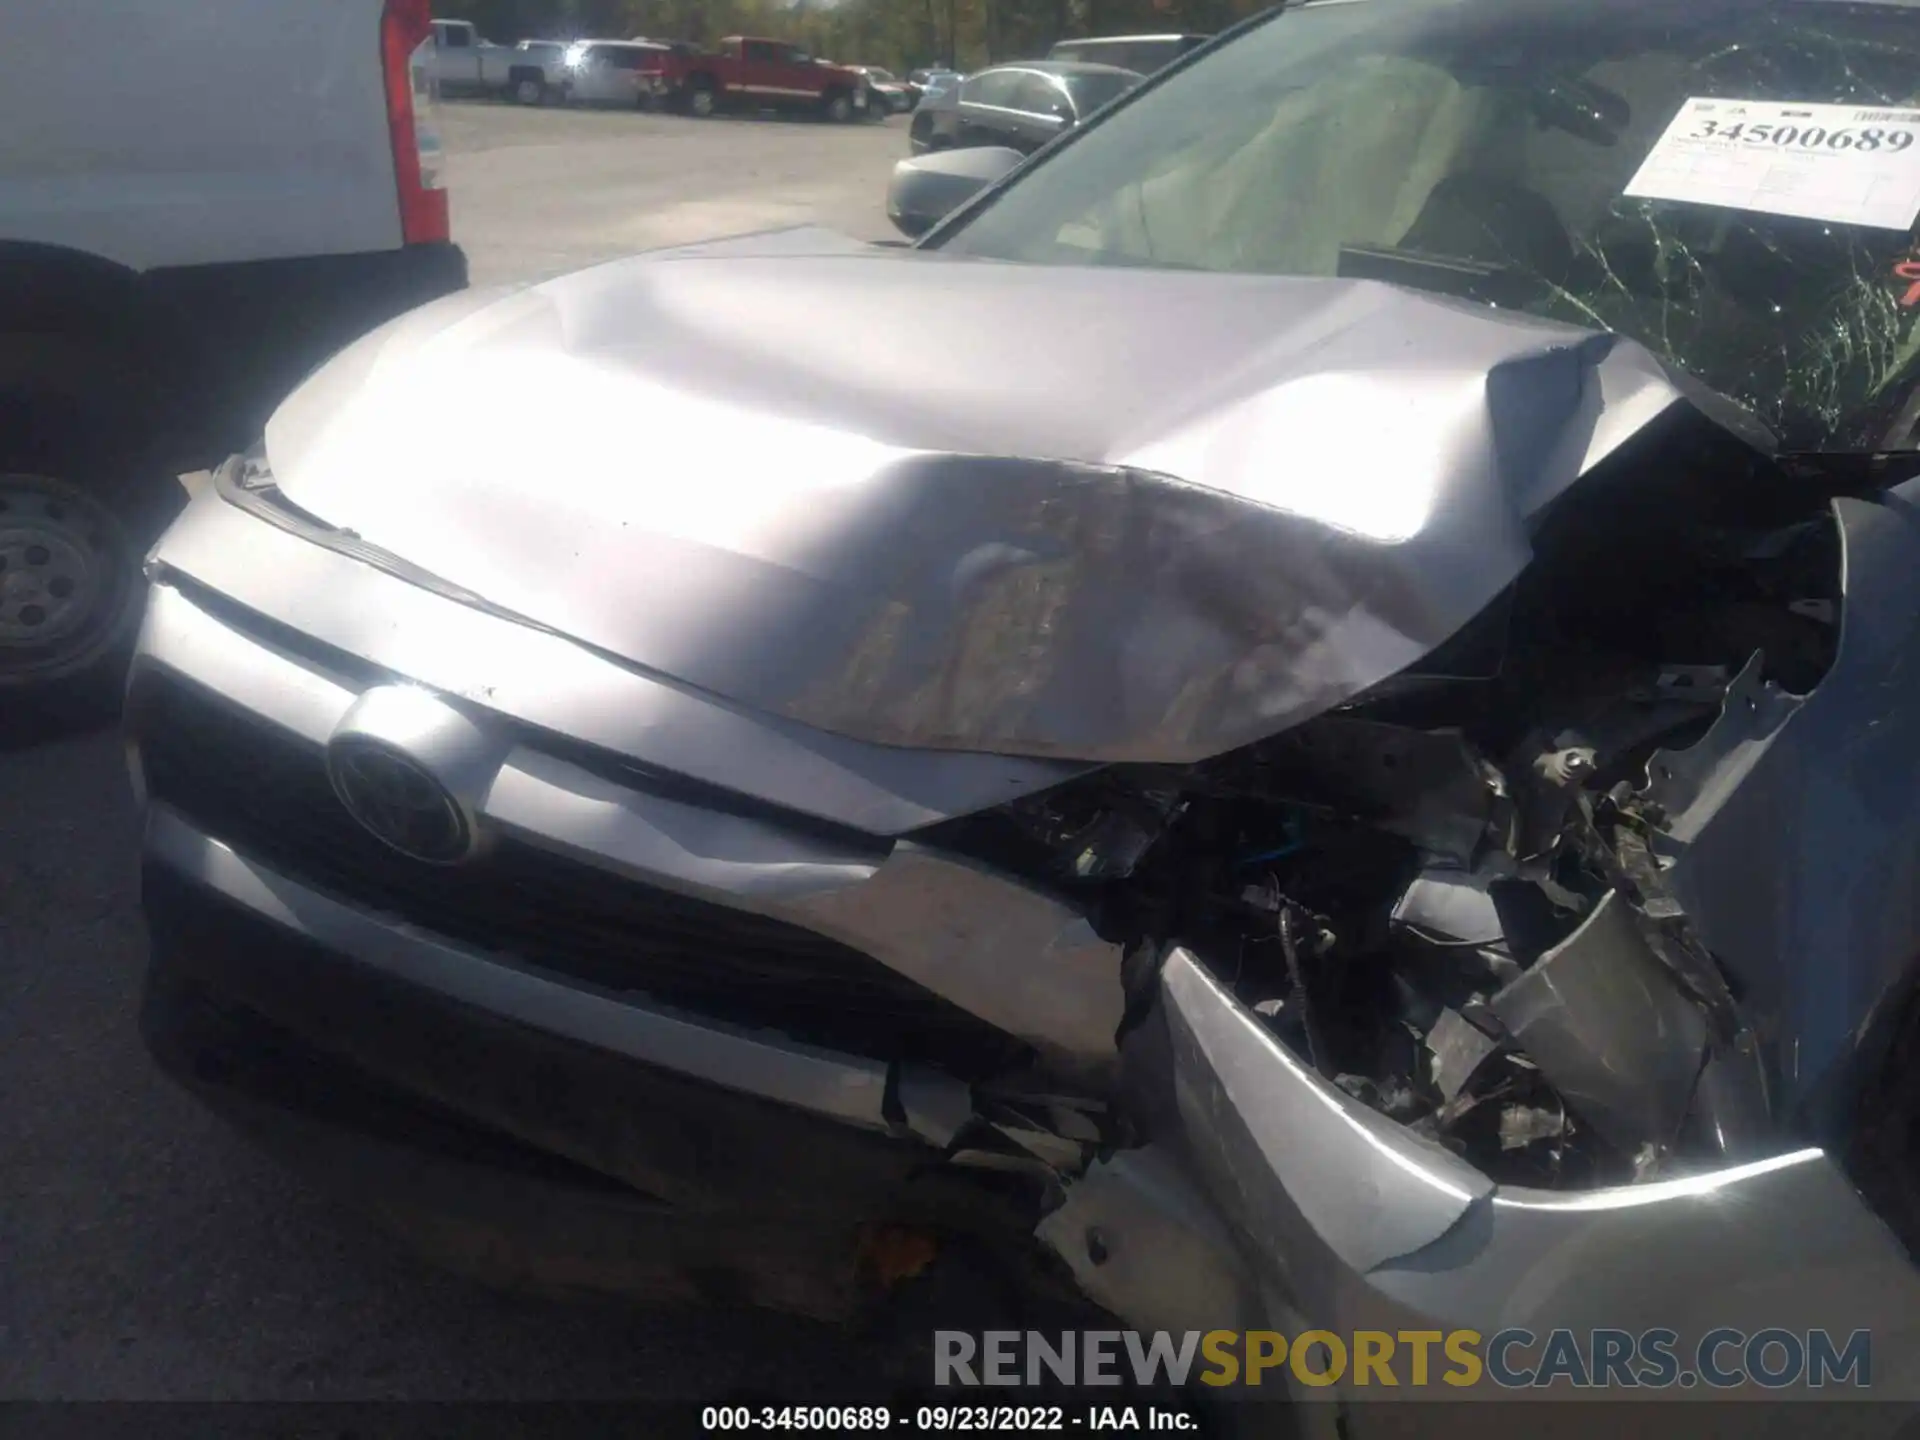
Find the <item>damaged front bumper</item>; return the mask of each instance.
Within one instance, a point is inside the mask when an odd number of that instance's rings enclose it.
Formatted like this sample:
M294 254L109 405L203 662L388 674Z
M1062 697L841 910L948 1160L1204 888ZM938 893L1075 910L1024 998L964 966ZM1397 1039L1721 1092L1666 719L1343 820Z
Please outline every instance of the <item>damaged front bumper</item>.
M1496 1185L1449 1151L1423 1141L1311 1073L1185 949L1164 958L1153 1015L1125 1044L1125 1091L1151 1142L1095 1162L1040 1232L1092 1298L1142 1330L1202 1331L1473 1332L1483 1340L1502 1331L1673 1331L1681 1355L1718 1327L1871 1334L1871 1399L1920 1401L1920 1281L1902 1248L1825 1151L1810 1148L1662 1182L1574 1193ZM1352 1387L1302 1392L1327 1399L1353 1398Z

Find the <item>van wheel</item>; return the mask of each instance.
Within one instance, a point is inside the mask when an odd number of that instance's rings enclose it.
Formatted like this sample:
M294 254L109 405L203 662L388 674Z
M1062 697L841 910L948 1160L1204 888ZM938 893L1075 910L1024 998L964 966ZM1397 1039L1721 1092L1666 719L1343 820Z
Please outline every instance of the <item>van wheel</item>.
M827 96L825 103L825 114L827 119L836 123L843 123L851 119L853 112L853 106L850 97L843 91L834 91Z
M140 567L143 549L118 517L84 488L46 475L0 472L0 710L19 720L31 719L43 734L82 728L110 717L116 711L146 590Z
M528 77L515 81L514 92L516 100L523 105L537 106L545 103L547 98L547 88L543 80Z
M173 475L185 435L169 428L169 387L135 362L137 335L115 356L54 337L15 337L14 354L29 346L34 374L23 382L0 386L0 746L82 731L117 715L146 591L142 562L147 550L185 506L187 495Z

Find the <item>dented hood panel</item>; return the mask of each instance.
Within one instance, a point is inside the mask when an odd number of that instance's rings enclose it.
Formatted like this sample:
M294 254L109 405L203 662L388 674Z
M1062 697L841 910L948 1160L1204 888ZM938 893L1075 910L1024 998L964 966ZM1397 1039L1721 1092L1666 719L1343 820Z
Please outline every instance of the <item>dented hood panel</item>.
M1426 655L1489 602L1527 562L1529 519L1598 460L1682 397L1674 379L1633 344L1364 282L1018 266L873 251L791 235L634 258L518 291L458 297L405 318L337 357L284 405L267 430L269 461L292 502L456 585L615 656L757 709L864 741L1091 760L1192 760L1237 747L1342 701ZM876 343L911 315L915 342Z

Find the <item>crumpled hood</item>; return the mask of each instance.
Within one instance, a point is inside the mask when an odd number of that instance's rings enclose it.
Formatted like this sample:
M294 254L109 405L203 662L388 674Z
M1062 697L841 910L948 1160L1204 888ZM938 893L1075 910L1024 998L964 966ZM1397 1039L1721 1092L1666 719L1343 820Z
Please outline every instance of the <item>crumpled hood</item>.
M441 578L634 664L754 707L867 741L1097 760L1189 761L1239 746L1347 699L1426 655L1490 602L1529 560L1529 519L1602 457L1681 397L1676 381L1634 344L1364 282L1007 265L834 245L794 235L636 257L521 290L453 296L374 333L323 368L278 411L267 431L268 460L290 501Z

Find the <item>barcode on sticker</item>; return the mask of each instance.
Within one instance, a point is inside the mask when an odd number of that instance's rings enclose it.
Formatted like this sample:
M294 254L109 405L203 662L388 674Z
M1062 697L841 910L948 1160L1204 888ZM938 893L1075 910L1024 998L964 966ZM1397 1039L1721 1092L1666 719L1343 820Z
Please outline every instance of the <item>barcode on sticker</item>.
M1879 110L1881 111L1856 111L1854 118L1856 122L1891 121L1915 122L1920 120L1920 111Z

